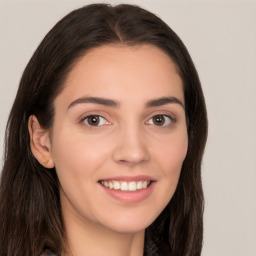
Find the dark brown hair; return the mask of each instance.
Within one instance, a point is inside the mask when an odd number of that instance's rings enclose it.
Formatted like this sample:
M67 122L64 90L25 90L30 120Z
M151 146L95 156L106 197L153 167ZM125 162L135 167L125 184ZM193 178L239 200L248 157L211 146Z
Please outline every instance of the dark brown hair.
M28 121L30 115L36 115L41 125L46 129L51 127L54 117L53 100L62 91L62 86L68 73L77 60L92 48L107 44L119 44L130 45L151 44L161 49L168 54L175 64L183 82L184 90L189 143L187 155L184 161L179 182L173 198L153 224L146 229L145 250L145 255L197 256L201 254L203 230L203 196L201 180L201 163L207 136L207 119L205 103L199 79L196 70L188 52L179 37L159 18L153 14L139 7L131 5L118 5L114 7L104 4L93 4L73 11L56 24L43 40L29 62L22 76L16 98L9 117L6 131L4 163L0 186L0 249L1 255L16 256L23 256L39 255L47 248L57 255L63 252L65 232L62 221L59 194L58 178L54 169L48 170L38 163L31 153L29 142Z

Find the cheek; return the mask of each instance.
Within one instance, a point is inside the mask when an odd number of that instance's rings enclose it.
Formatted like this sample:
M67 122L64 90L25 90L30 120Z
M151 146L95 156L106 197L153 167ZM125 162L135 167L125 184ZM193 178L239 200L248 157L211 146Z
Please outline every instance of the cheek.
M166 140L160 145L158 145L158 149L156 149L156 154L158 154L158 156L162 164L163 168L164 171L165 169L166 174L173 172L171 171L179 170L186 156L187 152L188 144L188 139L187 134L188 133L184 132L183 133L175 135Z
M98 141L78 133L75 135L64 129L60 133L56 133L52 142L52 154L55 164L55 166L61 188L62 202L63 206L69 209L69 205L71 204L73 209L76 209L77 212L83 212L83 204L88 206L87 212L92 218L93 214L90 211L90 196L95 187L95 185L98 181L101 168L109 158L109 151L106 147L102 147L103 140Z
M106 147L102 147L102 141L92 140L83 136L78 133L75 135L63 129L58 135L56 132L52 145L52 153L55 164L57 174L61 185L65 190L72 186L77 188L81 181L89 185L89 181L96 181L98 171L108 157L109 152Z
M175 191L176 187L178 183L183 162L185 158L187 153L188 143L187 133L185 132L178 136L174 136L165 141L161 145L159 144L155 149L155 153L159 166L161 167L163 179L163 184L165 184L165 192L167 196L168 194L169 200Z

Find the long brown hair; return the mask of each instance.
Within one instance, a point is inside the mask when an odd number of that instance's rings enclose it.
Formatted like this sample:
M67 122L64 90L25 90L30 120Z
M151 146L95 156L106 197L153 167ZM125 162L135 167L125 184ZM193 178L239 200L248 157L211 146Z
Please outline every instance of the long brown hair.
M45 37L35 52L24 71L14 103L7 124L5 144L4 164L1 177L0 190L0 249L1 255L16 256L23 256L39 255L47 248L57 255L63 253L65 232L63 225L59 197L59 189L58 178L54 169L48 170L38 163L31 153L29 142L28 121L30 115L36 115L42 127L46 129L52 126L54 115L53 100L61 92L64 81L75 62L91 48L107 44L123 44L128 45L151 44L165 51L175 63L180 76L183 82L184 91L189 143L187 155L184 161L179 182L174 196L161 214L152 225L146 229L145 250L145 255L197 256L201 254L203 231L203 194L201 180L201 163L207 136L207 119L205 103L198 75L190 56L184 45L177 35L159 18L153 14L139 7L131 5L118 5L114 7L104 4L93 4L75 10L59 21Z

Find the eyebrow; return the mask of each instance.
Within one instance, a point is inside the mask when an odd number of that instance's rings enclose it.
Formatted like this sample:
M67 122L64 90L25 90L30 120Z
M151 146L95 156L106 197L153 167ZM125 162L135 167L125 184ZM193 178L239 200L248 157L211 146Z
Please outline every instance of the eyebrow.
M103 98L99 97L81 97L83 98L79 98L69 104L68 109L69 109L74 106L80 104L90 103L102 105L109 107L117 108L120 107L120 103L114 100L110 99ZM168 104L175 103L181 105L184 109L184 103L183 105L182 101L175 97L160 97L162 98L153 99L147 102L145 106L148 108L162 106Z
M185 108L183 103L182 102L182 101L175 97L161 97L161 98L150 100L150 101L146 103L146 107L155 107L162 106L168 104L175 103L180 105L184 108Z
M68 109L78 104L90 103L97 104L98 104L111 107L117 108L121 105L119 103L113 100L104 98L96 97L82 97L72 102L68 107Z

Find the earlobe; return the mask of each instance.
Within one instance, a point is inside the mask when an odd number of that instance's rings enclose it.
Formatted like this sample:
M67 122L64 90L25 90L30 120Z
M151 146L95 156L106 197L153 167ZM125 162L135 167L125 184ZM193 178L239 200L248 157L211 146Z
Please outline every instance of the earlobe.
M42 128L41 127L39 122L36 117L37 116L31 115L29 118L28 124L28 128L30 136L30 144L31 150L34 156L38 161L38 162L46 168L53 168L54 166L54 162L51 153L51 145L49 131Z

